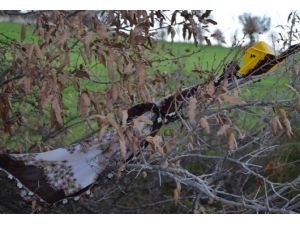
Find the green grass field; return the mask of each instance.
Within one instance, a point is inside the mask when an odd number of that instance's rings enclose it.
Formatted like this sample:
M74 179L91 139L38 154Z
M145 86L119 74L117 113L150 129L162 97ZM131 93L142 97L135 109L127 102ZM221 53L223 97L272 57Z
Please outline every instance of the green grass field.
M183 72L187 77L193 81L193 78L198 74L192 71L197 67L204 71L213 71L217 74L221 73L225 64L229 62L234 58L240 58L243 50L241 49L234 49L217 46L204 46L185 43L180 43L158 42L153 55L149 55L149 59L157 62L153 62L153 68L149 68L148 73L151 74L157 70L168 73L176 73ZM20 33L21 25L16 23L6 23L0 23L0 41L6 39L1 34L3 34L8 37L16 40L20 40ZM33 28L29 26L26 26L26 37L25 42L34 42L35 38L32 34ZM272 85L274 80L272 77L263 81L261 84L266 85ZM96 68L102 75L105 71L105 69L101 64L100 67ZM77 60L76 55L71 56L71 61ZM82 64L82 61L78 62Z
M149 54L149 59L153 61L152 66L147 72L150 75L159 70L163 73L171 73L175 76L181 76L180 79L183 79L187 85L199 82L199 72L192 71L197 67L202 71L207 71L208 74L213 71L216 75L221 74L225 64L229 62L234 58L240 59L243 49L234 49L217 46L204 46L185 43L170 43L161 41L158 42L153 54ZM274 100L287 95L292 95L291 91L286 91L286 85L288 82L284 68L276 70L273 75L267 78L262 81L248 86L241 91L241 96L246 100L250 99L261 100ZM77 95L72 84L64 90L63 95L64 106L67 110L66 118L72 118L77 116ZM6 40L5 36L16 40L20 40L20 33L21 25L16 23L0 23L0 40ZM71 128L70 138L66 138L68 143L83 135L86 131L83 124ZM94 73L98 75L97 79L101 79L103 81L107 81L107 69L102 65L94 65L91 69ZM83 88L93 91L103 90L107 86L83 80L81 84ZM33 28L27 25L25 43L36 42L32 34ZM78 61L78 55L71 55L71 61ZM171 80L170 89L176 85ZM79 64L84 62L80 59ZM40 137L37 134L37 141ZM31 139L35 136L32 134ZM16 148L13 144L11 147Z

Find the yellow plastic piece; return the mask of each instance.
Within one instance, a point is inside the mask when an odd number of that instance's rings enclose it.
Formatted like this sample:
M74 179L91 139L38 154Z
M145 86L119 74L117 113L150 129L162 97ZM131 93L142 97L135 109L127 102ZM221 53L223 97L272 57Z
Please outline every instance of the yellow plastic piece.
M270 46L266 43L262 41L261 41L259 42L258 42L254 45L246 50L244 55L243 57L243 61L244 65L239 71L240 74L245 75L249 72L250 69L254 68L259 61L264 59L268 53L270 55L275 55L275 53ZM271 69L273 69L278 65L276 65Z

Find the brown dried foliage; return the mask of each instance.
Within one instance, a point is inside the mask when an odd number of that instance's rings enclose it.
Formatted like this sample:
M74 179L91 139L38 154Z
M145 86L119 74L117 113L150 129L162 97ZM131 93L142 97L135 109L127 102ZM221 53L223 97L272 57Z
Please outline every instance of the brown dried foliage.
M1 128L6 132L11 132L14 124L8 120L14 113L14 105L20 105L28 109L28 102L38 102L38 104L30 103L32 108L26 119L33 121L40 125L32 127L33 131L39 133L52 133L71 122L68 116L75 110L79 116L86 117L90 114L100 114L118 111L118 108L128 108L138 101L149 102L153 100L157 87L149 86L147 70L152 64L147 57L153 49L156 32L155 23L159 23L162 29L167 28L173 40L176 34L174 27L178 24L175 20L176 15L180 15L185 21L179 25L185 25L189 33L195 36L197 31L195 27L200 23L205 23L209 16L209 12L191 11L174 11L171 22L166 16L166 12L158 10L152 11L139 10L135 11L121 11L115 10L99 12L99 18L88 11L38 11L34 12L35 20L33 35L36 41L29 40L29 30L25 24L20 26L20 40L10 40L11 45L7 45L7 50L11 51L10 67L3 75L5 85L0 85L0 93L14 93L20 96L12 101L6 97L1 95L0 119L3 123ZM102 87L97 90L89 91L89 84L96 84ZM101 66L105 69L105 73L100 75L94 67ZM69 93L70 85L76 90L74 94L66 95L65 91ZM164 86L166 79L159 78L154 82L159 83L163 82L160 87ZM102 122L96 118L99 127L103 133L104 128ZM74 55L78 55L77 60L71 61ZM43 121L43 126L39 121Z

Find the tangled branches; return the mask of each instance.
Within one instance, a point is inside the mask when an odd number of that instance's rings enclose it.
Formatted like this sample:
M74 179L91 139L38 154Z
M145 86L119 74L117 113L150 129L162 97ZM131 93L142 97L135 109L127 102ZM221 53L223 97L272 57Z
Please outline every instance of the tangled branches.
M156 212L186 212L203 213L208 212L237 213L295 213L299 212L300 197L299 190L299 155L298 148L299 132L297 128L299 114L299 72L296 55L278 72L268 72L279 60L270 57L241 80L232 70L216 83L216 70L208 71L195 69L205 80L186 89L180 89L187 81L178 82L160 71L150 74L148 69L160 60L173 61L179 60L181 56L161 58L158 53L151 61L147 57L154 43L155 29L151 22L158 21L161 29L167 29L172 36L177 13L184 18L182 25L187 38L196 37L195 17L203 24L215 23L207 18L211 11L201 12L175 11L169 25L163 11L143 12L114 11L106 15L107 21L90 18L86 12L56 12L52 15L42 12L37 19L35 33L40 41L28 44L22 30L20 43L12 42L12 57L0 78L1 118L1 138L6 146L0 146L8 153L7 147L17 138L16 150L24 151L24 144L30 152L45 151L75 141L80 148L68 149L72 152L93 150L103 156L102 150L109 152L101 170L90 172L88 178L99 178L87 185L91 198L86 197L83 193L74 193L82 198L76 203L72 202L65 206L58 205L50 209L37 205L37 201L32 201L31 210L46 212L102 212L154 212L153 206L159 206ZM96 147L80 139L91 134L100 136ZM87 128L70 140L68 136L79 123ZM272 85L260 87L259 79L272 75L268 81ZM168 96L168 80L175 83L175 93ZM74 192L64 183L62 191L72 196ZM37 165L40 170L48 171L48 163ZM81 165L90 166L87 153ZM114 133L104 144L103 134ZM142 137L136 135L138 129L147 131ZM54 190L55 181L48 179L48 185ZM23 207L16 209L7 203L4 207L16 211ZM258 69L264 69L268 74L261 76ZM54 167L62 159L52 161ZM71 88L71 95L71 100L66 97ZM77 61L70 60L76 53ZM99 64L105 68L95 70ZM89 87L98 85L96 91ZM76 108L75 113L67 108ZM6 201L7 196L0 196ZM30 137L24 138L25 133Z

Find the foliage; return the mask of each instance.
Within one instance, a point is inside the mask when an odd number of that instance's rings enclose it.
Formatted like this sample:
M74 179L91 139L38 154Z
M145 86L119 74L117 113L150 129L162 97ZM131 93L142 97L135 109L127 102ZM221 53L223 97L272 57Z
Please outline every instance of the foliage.
M243 26L243 30L244 34L249 36L250 41L249 45L252 45L257 40L256 35L259 34L266 32L270 29L271 18L263 16L265 17L252 16L251 14L247 13L246 13L238 17L241 23Z
M283 32L279 32L279 38L277 41L283 45L283 48L285 48L292 45L293 42L299 42L300 37L299 32L299 25L300 21L299 12L297 11L292 11L288 16L287 22L289 23L286 25L281 25L277 26L282 29L280 30Z
M222 44L226 43L225 40L225 38L221 30L219 29L217 29L213 32L212 37L217 41L218 45L222 45Z
M139 82L136 76L136 68L141 64L143 69L149 68L152 63L148 58L155 48L155 37L157 29L170 29L176 25L176 14L180 15L184 19L180 23L188 39L194 38L196 43L196 23L211 23L211 19L205 20L211 12L189 11L176 11L172 13L172 18L168 22L164 11L117 11L103 12L107 19L104 24L98 20L93 13L91 17L89 12L74 11L69 12L35 12L36 20L35 27L22 26L18 37L9 38L10 32L1 37L7 44L5 48L8 53L5 55L10 68L2 73L1 89L3 94L14 92L14 97L3 96L3 101L12 107L5 107L2 127L5 134L1 137L7 138L2 143L13 141L5 133L10 133L13 139L22 141L19 146L11 146L15 149L35 149L59 133L66 132L69 128L79 124L84 124L88 115L84 115L73 110L76 105L87 107L81 111L100 114L114 111L117 103L119 108L123 107L127 108L134 103L149 101L148 87L140 89L141 86L150 85L149 82ZM19 125L13 119L17 115L26 120L26 130L23 125L18 130ZM80 125L82 132L73 138L61 137L70 141L74 141L87 132ZM88 123L89 133L95 132L98 126L94 123ZM82 104L81 95L88 92L86 102L90 100L90 104ZM169 58L176 60L176 56L169 52ZM164 75L157 74L158 80L163 79ZM168 61L161 57L155 57L161 61ZM58 140L54 140L57 145L61 144ZM118 89L121 83L124 89ZM34 35L30 35L32 30Z
M230 49L216 48L225 55L222 61L210 52L203 52L208 46L194 47L184 44L175 53L171 43L157 43L157 32L163 28L174 38L174 25L181 25L184 39L193 39L197 45L197 27L216 24L209 17L211 11L174 11L168 19L166 11L151 11L117 11L101 12L100 20L88 11L71 11L37 12L34 26L21 26L19 35L13 38L2 35L0 41L1 60L0 99L1 150L9 152L11 148L20 152L33 152L44 151L72 142L80 142L88 136L99 135L114 129L118 132L120 143L126 138L122 132L127 120L126 110L139 103L148 103L180 91L184 87L198 83L202 84L203 92L186 101L186 107L178 112L179 117L163 126L156 135L145 137L150 146L120 166L104 172L92 188L93 198L83 196L79 202L48 208L33 202L29 207L18 200L16 204L7 203L8 196L1 195L2 206L15 212L19 210L38 212L134 212L237 213L269 212L276 213L298 212L299 194L299 130L295 129L299 119L299 55L294 56L278 70L270 72L270 78L244 87L226 85L226 79L219 90L212 85L216 77L231 60L240 58L242 47ZM133 128L138 128L141 123L151 123L144 118L133 119ZM120 148L123 159L127 153L124 145ZM208 63L200 62L204 57L211 59ZM178 22L176 15L181 16L182 21ZM205 37L206 43L210 44L209 37ZM198 56L189 61L193 55Z

